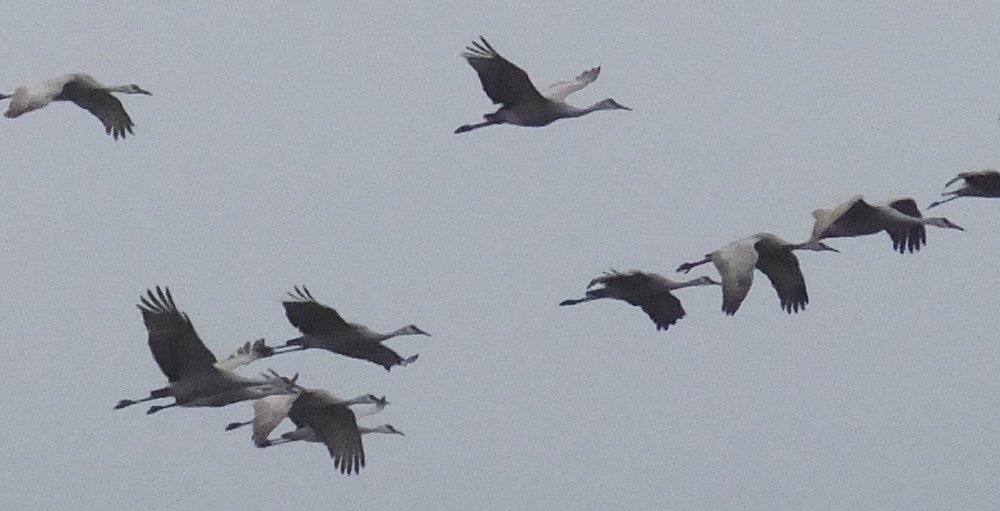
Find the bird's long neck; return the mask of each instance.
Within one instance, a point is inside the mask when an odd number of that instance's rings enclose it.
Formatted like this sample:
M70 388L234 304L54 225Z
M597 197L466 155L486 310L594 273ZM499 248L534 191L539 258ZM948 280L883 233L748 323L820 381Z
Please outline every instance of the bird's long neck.
M386 334L379 334L383 337L378 341L383 341L390 338L403 335L414 335L415 333L407 326L405 326Z
M385 434L390 434L395 433L387 427L389 425L379 425L381 426L371 427L358 426L358 430L360 434L380 433Z
M579 108L563 103L562 103L561 107L564 117L579 117L597 111L601 110L614 109L602 101L584 108Z
M371 404L371 400L369 394L364 394L344 401L344 404L350 406L350 405L367 404Z
M804 242L796 244L791 245L788 247L792 250L802 250L823 251L830 250L819 241L820 240L814 238L810 238L810 239Z
M691 280L677 283L673 286L674 289L678 289L697 286L707 285L711 283L704 280L703 278L699 277Z
M583 108L578 108L564 103L562 106L563 116L567 118L578 117L582 116L601 109L599 103Z

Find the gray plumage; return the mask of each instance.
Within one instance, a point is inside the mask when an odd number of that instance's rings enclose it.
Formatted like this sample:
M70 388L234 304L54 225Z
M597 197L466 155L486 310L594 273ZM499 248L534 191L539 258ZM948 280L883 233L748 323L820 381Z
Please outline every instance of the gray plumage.
M996 198L1000 197L1000 172L993 170L981 170L983 171L959 173L957 177L950 180L945 186L946 188L959 181L964 180L964 185L960 188L955 190L942 193L946 198L942 200L931 203L928 207L928 209L956 199L962 197L973 197Z
M779 298L781 308L790 314L804 309L809 300L804 278L793 250L838 251L816 240L811 240L797 244L787 242L770 233L759 233L732 242L718 250L707 254L703 260L680 265L676 271L686 273L696 266L712 262L722 277L723 299L722 310L728 315L734 315L749 292L753 281L754 269L759 270L768 277Z
M147 398L135 400L123 399L114 408L119 409L139 403L173 396L175 402L169 405L151 407L147 413L154 413L160 410L176 406L193 407L203 406L214 407L223 406L240 401L258 399L267 395L290 393L294 382L277 376L260 380L247 378L238 375L231 370L243 364L229 359L220 367L216 358L200 339L188 317L177 309L169 290L157 287L155 295L150 289L148 295L141 297L139 306L148 334L148 344L154 359L169 382L168 386L151 392Z
M686 313L679 299L670 292L685 287L721 284L708 277L700 277L686 282L674 282L658 274L633 270L623 273L612 271L594 279L588 284L585 298L565 300L559 305L566 306L604 298L617 299L641 308L656 325L657 330L666 330L680 319L684 317ZM599 284L603 287L593 288Z
M117 139L126 137L126 133L133 134L134 123L119 100L111 93L119 93L153 95L134 84L109 87L103 85L88 74L76 73L47 81L40 93L33 94L25 87L18 87L12 95L0 95L0 99L10 99L10 104L4 115L8 118L15 118L25 113L45 107L53 101L70 101L87 110L101 121L107 133Z
M484 115L486 122L460 126L454 133L461 133L496 124L510 124L535 127L544 126L558 119L582 116L598 110L632 110L609 98L582 109L571 106L564 102L565 98L596 80L600 72L600 67L593 68L582 73L574 79L558 82L541 92L534 86L526 72L497 53L484 38L480 37L480 42L474 41L462 55L477 73L484 91L493 103L502 105L496 112Z
M388 371L395 366L404 366L417 360L417 354L405 359L383 344L384 340L403 335L431 335L411 324L388 333L378 333L360 324L347 322L332 308L316 301L304 285L302 288L296 287L294 293L289 293L292 299L283 302L287 318L303 335L297 338L287 341L285 345L274 348L274 355L312 348L319 348L353 358L370 361L383 367Z
M961 230L965 230L944 217L923 218L913 198L898 198L882 205L872 205L864 201L863 197L859 195L831 209L817 209L812 214L815 219L812 238L816 240L841 237L854 237L875 234L884 230L891 237L894 250L902 253L919 251L926 242L926 225Z

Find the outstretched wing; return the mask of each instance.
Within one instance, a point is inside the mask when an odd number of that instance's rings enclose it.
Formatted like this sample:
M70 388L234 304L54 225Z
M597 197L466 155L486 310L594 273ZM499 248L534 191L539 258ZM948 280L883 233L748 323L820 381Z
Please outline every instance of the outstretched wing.
M148 334L148 344L155 360L170 382L174 382L192 374L209 371L215 371L216 358L200 339L187 316L178 310L168 288L157 287L155 295L151 289L147 291L148 296L140 296L141 304L137 306L141 311Z
M638 306L654 323L658 330L666 330L686 315L679 299L674 296L666 285L655 276L645 272L635 270L625 273L611 272L592 280L591 285L599 283L604 285L610 292L610 296L619 298L634 306Z
M878 210L864 201L861 197L857 197L850 202L850 206L838 215L834 221L819 235L820 239L830 237L855 236L873 234L881 230L880 226L877 230L871 227L878 224L877 220L880 214Z
M969 186L996 194L1000 194L1000 173L994 170L987 170L976 172L959 174L959 178L964 179Z
M126 137L126 132L131 135L134 124L122 105L121 101L106 90L89 87L75 79L64 84L61 92L53 99L71 101L90 112L102 122L107 134L111 135L116 139Z
M305 286L295 288L295 292L288 294L294 299L284 301L283 305L286 312L286 316L292 325L305 335L319 335L332 334L350 329L350 325L332 308L317 302Z
M268 436L288 415L293 404L299 396L295 394L279 394L266 396L254 402L254 408L253 431L252 435L255 445L262 447L269 444Z
M350 343L344 343L336 348L336 353L349 357L372 362L381 366L388 371L394 366L407 364L409 361L404 359L393 350L379 342L354 341Z
M596 80L600 72L601 67L596 67L583 72L574 79L556 82L541 92L542 96L555 101L562 101L571 94L580 90Z
M334 462L335 468L339 468L342 474L358 473L365 463L363 446L355 415L346 405L328 402L310 390L301 394L292 405L288 416L300 427L307 426L311 428L327 447L329 453Z
M722 311L728 315L734 315L748 294L753 282L754 272L757 262L758 254L753 245L755 238L750 237L737 240L728 244L721 249L708 255L722 278L723 296Z
M526 72L497 53L481 35L481 43L474 40L462 55L476 71L480 79L484 91L494 104L501 104L507 107L513 104L523 102L544 102L545 98L541 95L531 81Z
M926 230L924 224L896 224L885 229L892 239L894 249L904 254L907 249L911 253L920 250L921 246L926 243ZM916 203L912 198L896 199L889 203L889 207L909 217L916 218L921 218L922 216Z
M781 308L789 313L797 312L804 309L808 301L806 286L798 261L792 250L784 247L778 247L762 240L754 244L759 256L755 266L767 276L778 295Z

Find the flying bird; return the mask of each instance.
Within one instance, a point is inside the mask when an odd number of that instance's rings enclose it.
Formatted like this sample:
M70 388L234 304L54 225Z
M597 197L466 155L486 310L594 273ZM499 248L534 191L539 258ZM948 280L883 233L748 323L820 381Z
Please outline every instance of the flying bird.
M292 299L283 302L287 318L303 335L275 348L272 354L280 354L312 348L320 348L349 357L369 361L382 366L388 371L394 366L405 366L417 360L417 354L405 359L383 344L384 340L403 335L431 335L414 325L408 325L388 333L379 333L359 324L346 322L335 309L317 302L305 286L303 288L295 287L295 293L288 293Z
M804 309L808 301L805 279L800 269L798 260L793 251L798 250L827 251L839 252L816 239L797 244L792 244L769 233L758 233L732 242L718 250L708 254L700 261L682 264L676 271L686 273L696 266L712 262L722 277L723 300L722 309L727 315L734 315L747 295L753 282L754 268L758 269L768 277L779 298L781 308L789 313L797 312Z
M365 457L361 436L368 433L404 434L390 425L368 428L358 426L356 414L349 407L355 404L376 404L379 410L387 404L385 399L368 394L349 400L341 400L325 391L298 387L298 394L283 396L269 396L254 403L255 415L253 421L230 423L225 430L230 430L253 423L253 442L259 447L266 447L294 441L320 442L325 444L335 466L343 474L358 473L365 464ZM268 436L286 417L292 420L298 429L286 433L278 440L269 440Z
M583 298L565 300L559 304L565 306L606 298L622 300L632 305L640 307L656 325L657 330L666 330L686 315L679 299L673 295L670 291L687 287L721 284L706 276L683 282L674 282L658 274L632 270L624 273L612 271L607 272L591 281ZM592 289L596 285L604 286Z
M228 431L249 425L253 426L252 441L258 447L266 447L286 441L300 440L318 442L322 441L311 428L304 426L295 431L283 434L284 441L273 440L268 437L280 423L287 418L294 401L300 397L298 393L266 396L254 402L254 418L249 421L229 423L226 427ZM352 410L356 419L379 412L389 404L385 397L379 398L371 394L365 394L342 402L348 406L367 404L374 404L374 408L366 413L360 413ZM363 433L368 429L376 428L364 428L359 426Z
M454 132L461 133L496 124L510 124L535 127L547 125L558 119L582 116L598 110L632 110L609 98L585 108L577 108L565 103L566 97L595 81L600 73L600 67L595 67L582 73L574 79L557 82L541 92L533 85L526 72L497 53L484 38L480 37L481 43L474 41L462 55L478 74L484 91L493 103L502 105L495 113L484 114L485 122L463 125Z
M156 287L156 294L148 290L148 296L141 296L139 306L148 334L148 343L154 359L168 380L168 386L150 392L148 397L136 400L122 399L114 408L119 409L139 403L170 397L175 399L173 404L151 407L147 413L151 414L163 409L177 406L190 407L218 407L245 400L252 400L275 394L286 394L294 392L295 378L289 379L278 376L262 379L250 379L238 375L231 369L243 364L234 361L235 355L220 365L216 358L199 337L187 315L178 310L169 290Z
M869 204L859 195L831 209L816 209L812 214L815 219L812 238L816 240L841 237L854 237L874 234L884 231L888 233L892 241L894 250L902 253L918 251L926 242L926 234L925 225L932 225L936 227L965 230L944 217L934 217L926 218L922 216L913 198L897 198L886 204L874 205Z
M153 95L134 84L106 87L87 74L77 73L47 81L39 93L30 93L27 87L18 87L12 95L0 94L0 99L10 99L10 103L4 115L8 118L15 118L25 113L45 107L53 101L71 101L90 112L100 120L104 126L107 134L111 135L116 139L126 137L126 132L132 135L134 124L119 99L110 93L118 93Z
M965 181L961 188L952 191L941 193L948 198L934 202L928 206L928 209L956 199L960 197L976 197L995 198L1000 197L1000 172L993 170L981 170L983 171L961 173L946 184L946 188L961 180Z

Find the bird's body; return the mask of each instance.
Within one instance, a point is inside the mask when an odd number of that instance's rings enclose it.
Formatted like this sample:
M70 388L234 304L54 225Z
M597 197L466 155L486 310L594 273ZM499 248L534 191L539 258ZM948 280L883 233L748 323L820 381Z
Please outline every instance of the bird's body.
M913 198L897 198L885 204L872 205L864 201L863 196L856 196L832 209L817 209L812 213L815 219L812 239L817 240L841 237L854 237L875 234L882 231L887 232L892 240L894 249L901 253L918 251L926 242L926 225L933 225L938 227L965 230L943 217L924 218L921 214Z
M959 173L957 177L950 180L945 186L946 188L961 180L965 181L961 188L952 191L941 193L948 198L934 202L928 206L928 209L961 197L973 197L996 198L1000 197L1000 172L993 170L981 170L983 171Z
M494 124L509 124L534 127L545 126L558 119L577 117L599 110L632 110L609 98L585 108L578 108L565 103L566 97L596 80L600 72L600 67L590 69L571 80L558 82L541 92L532 83L526 72L500 55L481 37L481 43L474 41L462 55L477 72L484 91L494 104L502 104L496 112L484 115L486 122L461 126L454 133L462 133Z
M116 139L125 138L126 133L132 134L133 122L119 100L110 93L151 94L134 84L110 87L106 87L87 74L75 73L47 81L39 92L33 93L26 87L18 87L12 95L0 95L0 99L9 99L10 103L4 115L8 118L15 118L28 112L42 108L54 101L70 101L87 110L99 119L104 126L107 134L111 135Z
M674 282L658 274L633 270L623 273L612 271L594 279L588 284L585 298L565 300L559 305L566 306L604 298L618 299L641 308L656 325L657 330L667 330L669 326L674 324L686 314L679 299L672 294L672 290L695 286L721 284L708 277L701 277L685 282ZM603 285L603 287L590 289L597 285Z
M317 302L304 286L300 289L296 286L294 294L290 293L292 299L283 302L288 320L302 333L301 337L290 340L284 345L274 349L274 354L278 354L313 348L319 348L350 357L369 361L378 364L388 370L397 365L404 366L416 360L417 355L405 359L383 344L385 340L402 335L430 335L413 325L408 325L388 333L379 333L359 324L347 322L332 308Z
M789 313L803 311L808 301L808 296L805 281L793 250L833 251L837 250L814 239L798 244L789 243L769 233L758 233L732 242L721 248L708 254L700 261L682 264L677 271L686 273L696 266L712 262L722 277L723 299L722 310L728 315L734 315L748 294L753 281L754 270L758 269L768 277L779 297L781 308Z
M157 287L155 295L150 289L147 296L143 296L139 305L148 334L148 344L155 360L168 380L168 386L151 392L149 397L137 400L122 399L115 408L122 408L141 402L173 396L175 402L171 405L150 407L148 414L173 406L193 407L217 407L245 400L258 399L268 395L292 392L291 382L283 378L249 379L237 374L231 370L248 362L246 356L236 361L236 355L220 363L199 338L187 316L178 310L168 289L164 291Z

